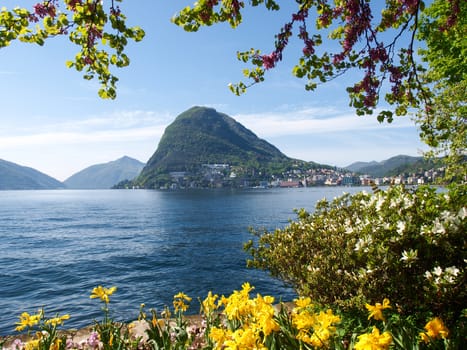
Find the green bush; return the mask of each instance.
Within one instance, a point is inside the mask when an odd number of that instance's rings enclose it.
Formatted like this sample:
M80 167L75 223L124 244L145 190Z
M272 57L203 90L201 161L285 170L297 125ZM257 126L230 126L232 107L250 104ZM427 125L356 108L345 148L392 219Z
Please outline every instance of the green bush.
M342 307L359 308L383 297L398 301L400 310L404 314L416 313L420 315L431 310L434 314L443 316L447 320L457 320L466 303L465 268L467 260L465 234L467 230L466 185L457 185L446 190L427 187L407 188L403 186L391 186L385 190L375 189L373 194L362 192L352 195L346 194L331 201L324 199L318 202L314 213L309 213L302 209L297 211L297 221L291 221L287 227L270 232L266 230L250 230L258 238L247 243L244 248L253 256L248 262L248 266L269 270L272 275L290 283L301 296L310 296L312 300L324 304L336 304Z

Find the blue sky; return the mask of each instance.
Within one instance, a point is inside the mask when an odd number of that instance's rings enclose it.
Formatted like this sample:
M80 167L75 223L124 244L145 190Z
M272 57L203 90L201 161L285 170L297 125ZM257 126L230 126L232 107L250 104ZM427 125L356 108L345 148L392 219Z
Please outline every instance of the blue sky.
M242 69L246 67L236 59L236 52L255 47L268 54L273 48L274 35L288 18L287 9L279 13L270 13L262 8L249 9L244 15L244 23L235 30L224 24L201 29L198 33L187 33L170 22L170 18L180 9L191 4L191 0L160 1L144 0L132 1L126 0L120 6L127 15L129 24L142 26L147 35L143 42L129 45L128 51L131 61L130 66L116 72L120 79L117 100L102 100L97 96L98 82L84 80L79 72L66 68L65 61L73 57L77 50L64 38L56 38L47 42L44 47L15 43L0 51L0 158L34 168L58 179L63 180L90 165L108 162L126 155L146 162L156 149L165 128L182 112L195 105L212 107L231 116L262 138L273 144L288 156L338 166L345 166L357 161L383 160L399 154L419 155L424 146L419 140L417 130L409 117L399 118L390 125L377 123L375 116L357 117L349 106L345 89L355 76L347 76L321 86L314 92L306 92L301 81L292 76L291 71L300 48L297 40L293 40L278 68L268 72L265 82L250 89L246 94L239 97L232 94L227 85L242 80ZM8 8L33 3L33 1L8 0L1 3Z

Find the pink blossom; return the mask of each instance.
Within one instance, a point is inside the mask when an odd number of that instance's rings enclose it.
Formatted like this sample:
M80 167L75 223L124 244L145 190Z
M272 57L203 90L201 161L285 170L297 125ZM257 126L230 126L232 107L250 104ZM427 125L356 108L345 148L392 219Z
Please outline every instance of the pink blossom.
M99 337L98 333L93 331L93 332L90 333L90 335L87 340L88 345L92 347L93 348L97 348L99 344Z
M262 55L261 57L264 69L270 69L275 67L275 63L276 63L278 59L277 57L277 53L275 52L270 53L272 54L266 55Z

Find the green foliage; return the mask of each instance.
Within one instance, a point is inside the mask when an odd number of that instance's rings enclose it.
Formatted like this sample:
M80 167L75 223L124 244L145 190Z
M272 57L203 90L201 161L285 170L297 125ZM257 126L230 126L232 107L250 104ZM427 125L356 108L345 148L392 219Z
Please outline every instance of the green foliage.
M466 103L467 89L467 15L467 3L463 1L442 1L438 0L433 2L425 12L420 25L419 38L426 42L426 48L420 50L421 58L429 64L429 69L423 77L424 83L431 87L432 100L416 113L416 122L420 127L422 140L432 148L428 155L433 156L443 155L447 167L446 171L447 181L466 181L467 168L465 156L467 147L467 107Z
M243 1L235 0L224 0L218 1L206 0L202 0L194 3L193 7L187 6L172 18L172 22L179 26L183 27L185 31L193 32L197 31L202 26L210 26L217 23L228 22L231 26L233 28L237 27L242 21L241 10L245 5ZM279 10L279 5L273 0L254 0L250 2L251 6L257 6L261 4L265 4L266 8L270 10Z
M248 266L269 270L272 275L292 284L300 295L308 295L314 300L323 304L336 304L346 307L360 307L365 303L385 297L398 302L404 314L417 312L421 315L430 310L451 320L456 318L466 303L465 267L467 256L465 240L467 229L467 210L465 206L467 195L465 185L460 185L445 191L437 191L433 188L425 187L410 189L399 186L391 187L384 191L378 189L374 194L358 193L354 195L346 194L331 201L324 199L317 203L315 212L311 213L301 210L297 212L298 218L286 227L273 232L252 230L258 241L250 241L244 248L253 256L248 262Z
M453 1L435 0L424 12L422 17L418 35L420 40L426 41L426 47L419 50L423 60L429 63L430 69L428 73L430 80L435 82L445 80L447 80L452 83L457 83L463 81L467 78L467 40L466 36L467 22L467 18L465 15L467 11L467 4L463 1Z
M102 0L85 0L81 1L69 0L63 0L63 8L58 6L59 0L51 0L37 3L31 11L19 7L9 10L3 7L0 11L0 48L6 47L14 40L41 45L51 37L62 36L67 36L72 43L78 46L79 50L74 59L66 62L67 67L84 72L83 77L88 80L97 78L101 84L98 94L102 98L109 98L114 99L116 95L116 84L118 79L111 71L112 66L119 68L128 66L130 61L124 50L130 40L138 42L144 38L145 32L139 27L127 27L126 18L112 0L109 10L105 10Z

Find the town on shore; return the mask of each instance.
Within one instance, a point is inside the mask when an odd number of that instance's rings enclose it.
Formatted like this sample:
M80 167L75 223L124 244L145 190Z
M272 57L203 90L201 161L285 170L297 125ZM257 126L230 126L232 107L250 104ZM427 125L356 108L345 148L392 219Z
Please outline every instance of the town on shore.
M374 185L381 186L393 184L419 185L434 184L444 175L444 168L425 170L415 173L407 173L391 176L377 177L366 174L362 174L335 167L304 169L299 166L286 171L279 175L272 175L264 174L257 169L245 169L227 164L203 164L196 173L182 171L170 172L159 188L164 189L209 188L293 188L319 186L370 186ZM139 188L133 183L129 181L118 184L117 188Z

